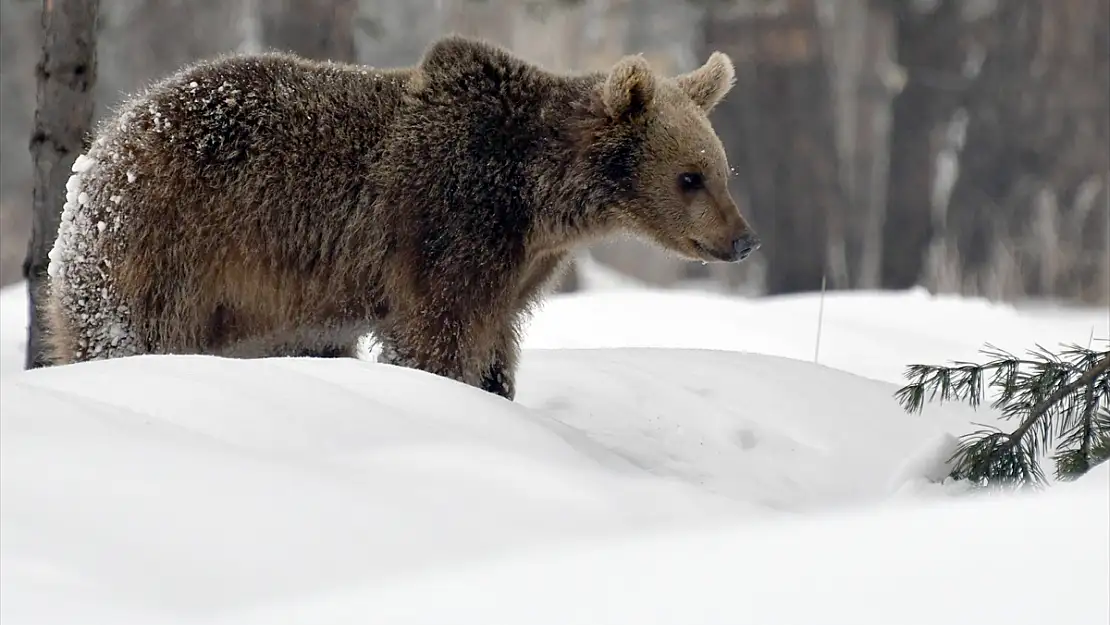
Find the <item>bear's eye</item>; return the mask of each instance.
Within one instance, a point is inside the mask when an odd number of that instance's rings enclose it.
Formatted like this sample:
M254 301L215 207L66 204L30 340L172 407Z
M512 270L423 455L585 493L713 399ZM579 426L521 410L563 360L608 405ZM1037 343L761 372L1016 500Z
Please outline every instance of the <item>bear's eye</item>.
M678 180L679 186L682 191L686 193L691 193L700 190L704 187L704 181L701 174L694 172L687 172L679 175Z

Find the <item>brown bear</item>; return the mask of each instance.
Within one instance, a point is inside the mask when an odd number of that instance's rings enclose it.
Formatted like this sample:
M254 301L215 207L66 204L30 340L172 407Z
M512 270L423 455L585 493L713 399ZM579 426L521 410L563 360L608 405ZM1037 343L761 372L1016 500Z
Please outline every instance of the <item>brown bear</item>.
M703 67L676 77L658 76L640 56L624 56L609 71L569 75L546 71L492 44L451 35L434 42L414 67L381 70L355 65L315 62L280 53L228 56L188 66L122 105L98 130L90 150L76 162L50 264L45 314L53 364L152 353L198 353L231 357L354 356L359 337L369 334L382 344L379 361L428 371L513 399L520 323L562 268L572 249L615 233L642 237L689 260L741 261L760 245L728 192L729 164L707 115L732 87L735 72L728 56L714 52Z

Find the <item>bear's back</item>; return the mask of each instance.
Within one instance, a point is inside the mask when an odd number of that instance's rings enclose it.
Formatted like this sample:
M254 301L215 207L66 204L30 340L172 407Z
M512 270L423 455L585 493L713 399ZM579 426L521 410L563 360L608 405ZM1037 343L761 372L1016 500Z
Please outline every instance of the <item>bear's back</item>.
M218 176L229 167L319 167L331 165L346 165L366 154L380 141L399 105L408 74L407 70L379 71L353 66L312 62L281 53L244 56L231 56L193 65L152 86L145 94L125 104L101 133L109 143L118 143L119 153L143 160L144 171L169 168L181 174Z
M331 267L350 237L346 225L362 195L366 169L400 105L409 70L376 71L356 66L318 63L280 54L227 57L187 67L126 102L100 126L81 172L70 181L72 201L68 200L54 256L65 275L56 286L78 294L108 288L111 296L144 318L160 318L159 306L183 307L181 302L170 303L170 291L188 293L200 307L205 297L238 288L241 295L271 292L258 276L263 266L272 280L285 280L282 276Z
M200 247L211 252L228 246L233 240L252 241L253 253L269 248L272 255L308 234L306 230L327 231L357 203L365 173L400 104L409 70L376 71L358 66L321 63L273 53L226 57L190 66L151 86L145 93L128 101L101 126L89 155L96 164L83 175L81 185L89 200L74 210L86 214L89 223L106 222L106 230L87 232L86 238L111 240L118 244L116 256L128 249L149 256L198 257ZM199 237L206 233L224 233L215 239Z

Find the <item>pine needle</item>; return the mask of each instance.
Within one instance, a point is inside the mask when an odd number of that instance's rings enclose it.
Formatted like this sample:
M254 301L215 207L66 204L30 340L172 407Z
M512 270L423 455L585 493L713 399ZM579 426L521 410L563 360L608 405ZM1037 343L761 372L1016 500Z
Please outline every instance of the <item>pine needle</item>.
M921 413L926 402L960 401L977 409L986 394L993 394L991 405L1004 419L1018 421L1018 427L1009 434L991 426L965 436L952 458L951 478L966 480L980 487L1022 488L1042 486L1047 482L1037 460L1055 447L1056 479L1074 479L1110 457L1110 351L1098 351L1076 345L1065 345L1055 353L1038 344L1022 359L988 344L981 351L989 359L983 363L954 362L947 366L914 364L907 367L905 376L909 382L894 394L906 412Z

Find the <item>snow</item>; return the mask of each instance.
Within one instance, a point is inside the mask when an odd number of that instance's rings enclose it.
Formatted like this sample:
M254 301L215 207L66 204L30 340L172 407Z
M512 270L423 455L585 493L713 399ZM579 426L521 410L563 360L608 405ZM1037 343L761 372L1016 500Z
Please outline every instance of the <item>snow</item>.
M1105 623L1110 617L1104 591L1110 584L1110 466L1035 496L963 496L958 484L939 483L956 437L996 417L958 405L930 406L923 415L906 415L892 398L905 364L974 357L984 341L1017 349L1107 336L1105 311L1026 309L922 294L835 294L826 299L819 364L813 363L817 300L811 296L752 300L696 293L647 291L595 275L617 288L553 298L528 328L516 403L425 373L363 361L294 359L235 360L190 356L144 356L22 372L27 303L23 284L0 290L0 618L4 625L90 623L340 624L345 623L786 623L903 624L949 622ZM1022 569L1009 576L982 565L986 556ZM1036 587L1015 597L1014 582Z
M941 364L954 360L983 360L979 350L987 343L1022 354L1037 343L1052 348L1066 342L1088 345L1092 339L1110 339L1110 315L1106 310L1090 309L1017 308L1011 305L947 296L933 296L922 289L897 293L851 292L828 293L823 312L818 363L894 384L904 384L904 368L911 363ZM747 299L705 292L633 290L610 290L556 297L529 326L527 345L534 348L676 347L746 351L814 361L819 303L816 295Z
M66 185L66 199L63 206L57 236L48 255L49 259L48 272L51 290L58 301L62 314L69 318L93 320L88 333L77 333L75 350L80 353L103 356L133 353L130 337L126 332L112 333L99 331L95 328L115 327L125 328L128 315L125 308L119 304L111 282L104 279L104 265L109 263L101 253L110 222L114 231L120 224L120 197L113 194L107 202L103 200L114 187L111 180L118 175L120 148L117 142L109 143L107 137L99 137L87 152L76 158ZM89 292L97 295L88 298Z
M27 287L26 283L19 283L0 288L0 379L3 375L22 372L25 360L25 349L27 337L28 311Z
M87 154L79 154L71 168L72 174L67 180L66 188L67 192L59 224L59 231L49 255L48 273L53 280L64 277L67 265L82 262L81 256L89 249L90 243L81 233L82 222L90 219L80 207L87 205L90 197L83 187L84 179L97 163L94 149Z
M1092 625L1109 622L1106 595L1110 582L1106 558L1110 503L1105 488L1083 487L1034 499L951 503L924 508L888 507L849 514L704 527L700 531L672 530L639 532L613 540L579 540L430 575L408 576L382 586L341 589L303 602L284 601L215 622L248 625L279 625L325 621L336 625L360 623L365 615L393 624L483 623L540 625L569 623L702 624L741 623L812 625L995 623L1040 625L1053 622ZM1017 580L997 570L1008 565L982 566L982 559L1016 551L1024 560L1016 566L1067 563L1068 575L1051 572ZM1031 540L1030 536L1060 535L1059 540ZM979 566L959 566L977 557Z

